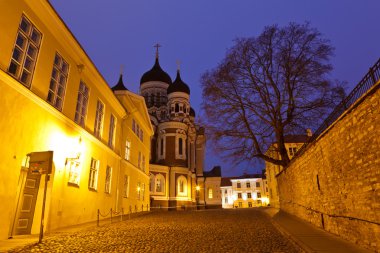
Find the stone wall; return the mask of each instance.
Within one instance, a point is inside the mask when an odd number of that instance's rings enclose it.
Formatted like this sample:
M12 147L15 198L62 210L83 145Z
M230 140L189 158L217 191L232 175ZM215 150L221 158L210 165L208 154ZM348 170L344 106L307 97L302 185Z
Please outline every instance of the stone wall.
M310 145L304 153L292 161L289 167L277 176L280 198L281 209L289 213L293 214L345 239L370 249L380 252L380 88L379 82L372 89L363 96L317 139L317 141Z

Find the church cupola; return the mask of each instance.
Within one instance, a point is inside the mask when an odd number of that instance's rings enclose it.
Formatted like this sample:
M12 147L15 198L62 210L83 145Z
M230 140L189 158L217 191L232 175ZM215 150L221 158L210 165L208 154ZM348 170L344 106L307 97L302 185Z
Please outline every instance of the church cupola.
M154 66L150 70L143 74L143 75L140 80L140 85L141 85L147 82L154 81L159 81L170 85L172 82L172 81L169 75L163 70L162 69L159 63L159 61L158 57L156 57Z
M128 90L124 85L123 80L123 76L121 73L117 84L111 88L113 90L111 91L124 90Z
M180 72L181 71L177 70L177 75L175 81L170 85L169 86L167 90L167 94L169 94L175 92L183 92L189 95L190 95L190 90L187 84L183 82L180 76Z

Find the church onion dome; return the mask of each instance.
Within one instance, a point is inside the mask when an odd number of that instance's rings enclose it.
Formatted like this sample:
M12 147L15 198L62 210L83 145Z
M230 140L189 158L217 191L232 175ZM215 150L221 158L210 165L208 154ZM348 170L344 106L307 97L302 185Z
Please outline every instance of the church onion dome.
M195 111L191 106L190 110L190 114L189 112L190 116L195 117Z
M122 76L124 75L120 74L119 80L117 84L113 87L112 88L111 87L112 91L123 90L128 90L124 85L122 78Z
M146 82L153 81L160 81L169 84L169 85L172 84L172 81L169 75L164 71L161 69L157 56L155 62L155 63L151 70L150 70L143 74L140 81L140 85Z
M167 90L167 94L169 94L175 92L182 92L186 93L190 95L190 90L187 84L183 82L180 76L180 73L178 69L177 71L177 75L175 81L170 85L169 86Z

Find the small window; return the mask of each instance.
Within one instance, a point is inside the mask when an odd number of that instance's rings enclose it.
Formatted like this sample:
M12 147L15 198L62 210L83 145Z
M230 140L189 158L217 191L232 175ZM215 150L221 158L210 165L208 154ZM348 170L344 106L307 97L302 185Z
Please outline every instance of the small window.
M106 171L105 186L105 193L109 193L108 194L111 192L111 184L112 172L112 168L108 166L107 165Z
M89 188L95 190L97 190L98 172L99 170L99 161L93 158L91 160L90 170L89 179Z
M241 183L239 182L237 182L237 188L241 188Z
M210 188L208 190L208 198L211 199L213 198L213 190L214 189Z
M256 182L256 187L260 187L260 182Z
M238 193L238 198L241 199L242 197L242 193Z
M94 135L98 138L100 139L101 137L103 125L104 111L104 104L99 100L98 99L97 104L96 113L94 129Z
M261 193L259 192L257 192L257 198L261 198Z
M79 125L83 127L85 126L85 118L87 113L87 109L89 94L89 90L85 83L81 82L80 83L78 93L77 103L76 108L75 117L74 121Z
M251 187L250 182L247 182L246 185L247 188L250 188Z
M227 189L225 189L225 194L227 194Z
M165 189L165 179L163 175L162 174L158 174L157 176L156 174L155 181L155 189L156 193L164 193Z
M129 161L130 160L131 146L131 142L127 140L126 139L125 154L125 160Z
M111 114L110 121L109 131L109 135L108 146L113 149L114 147L115 132L116 124L116 120L114 116L114 115Z
M71 184L74 184L79 186L81 172L80 168L80 164L78 161L72 160L68 163L69 169L69 178L68 182Z
M179 105L177 104L175 104L175 111L176 113L179 112Z
M248 199L252 198L250 191L248 194L247 192L247 197Z
M41 40L42 35L32 23L24 16L22 16L13 51L10 64L8 70L8 72L21 82L26 87L30 88L32 78L34 71Z
M57 53L56 53L51 77L47 101L57 109L61 111L62 111L64 96L65 96L66 84L68 76L68 63Z

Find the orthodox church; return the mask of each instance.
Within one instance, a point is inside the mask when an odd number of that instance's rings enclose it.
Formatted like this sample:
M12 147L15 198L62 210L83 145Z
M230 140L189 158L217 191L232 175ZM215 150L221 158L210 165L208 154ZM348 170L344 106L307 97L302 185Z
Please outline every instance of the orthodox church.
M150 173L150 184L151 208L177 209L188 208L197 206L202 207L221 206L220 188L221 174L219 166L210 172L204 172L205 142L206 144L205 129L195 123L195 112L190 103L190 88L181 78L180 72L178 68L174 82L159 64L158 45L156 45L156 56L154 66L142 75L140 82L140 95L144 97L154 132L151 142Z

